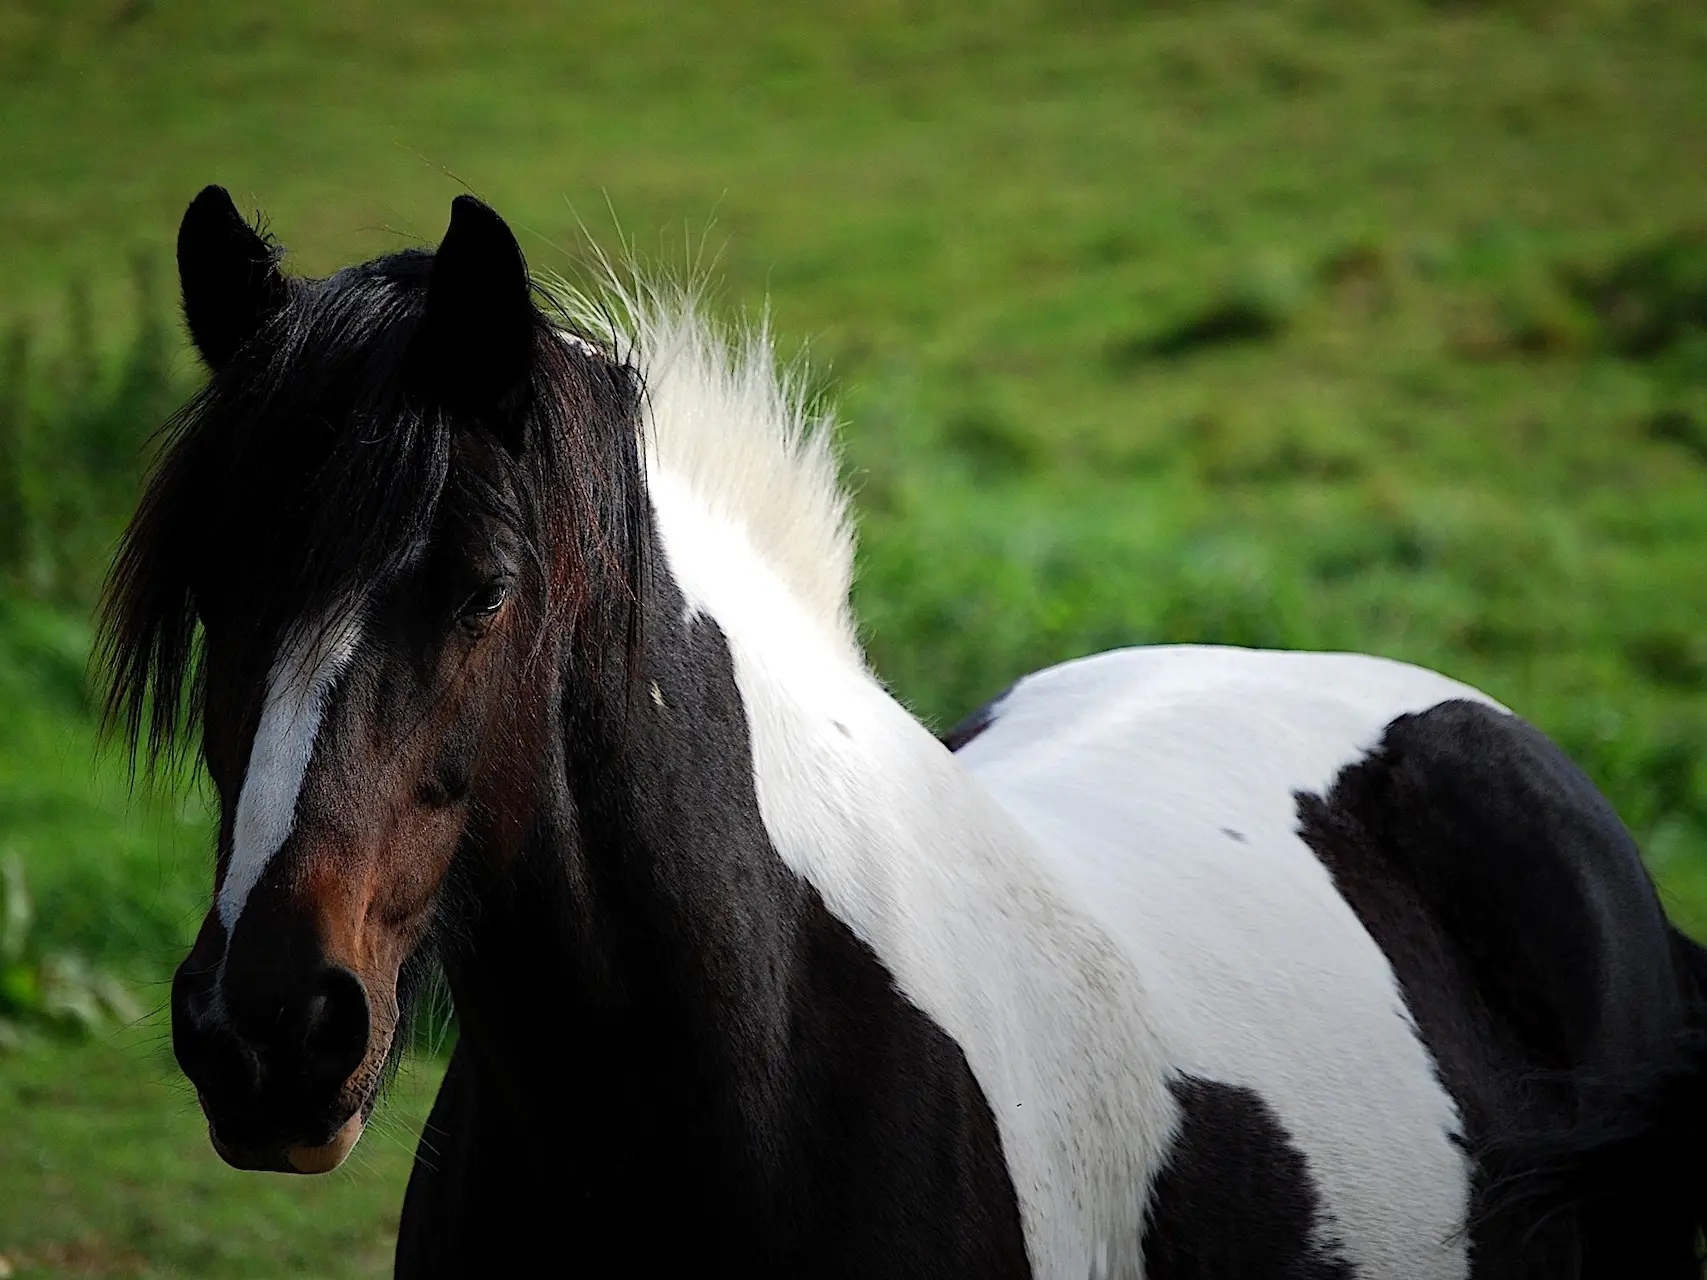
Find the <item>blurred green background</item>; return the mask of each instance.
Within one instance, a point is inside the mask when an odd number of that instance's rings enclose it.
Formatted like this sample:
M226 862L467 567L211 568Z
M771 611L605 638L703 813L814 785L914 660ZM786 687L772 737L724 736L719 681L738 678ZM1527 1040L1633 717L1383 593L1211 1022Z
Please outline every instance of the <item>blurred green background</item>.
M1028 668L1117 644L1175 641L1360 649L1427 664L1481 686L1552 733L1605 789L1643 845L1677 920L1707 929L1707 6L1632 0L916 3L452 3L0 0L0 1042L0 1275L384 1275L412 1137L435 1079L430 1059L414 1066L351 1170L313 1182L232 1173L207 1151L192 1096L175 1079L157 1006L208 889L205 795L128 793L122 759L96 753L87 662L92 601L156 426L200 376L175 321L170 246L184 203L209 180L268 214L299 272L437 239L453 194L471 188L506 213L536 267L579 275L586 236L671 264L710 263L727 314L768 306L785 350L803 345L843 416L847 473L861 504L860 610L875 667L924 718L944 725Z

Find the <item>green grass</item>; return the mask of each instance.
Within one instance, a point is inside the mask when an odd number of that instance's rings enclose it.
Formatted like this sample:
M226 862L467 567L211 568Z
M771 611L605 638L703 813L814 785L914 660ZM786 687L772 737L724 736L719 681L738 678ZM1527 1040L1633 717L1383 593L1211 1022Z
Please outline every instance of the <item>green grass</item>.
M0 602L0 704L7 708L0 730L0 849L21 856L44 947L69 949L145 983L169 973L205 909L211 866L209 827L200 790L186 789L180 797L132 792L120 753L98 754L83 680L90 637L88 625L59 611L17 600Z
M152 991L201 911L208 872L201 799L128 801L122 762L95 755L84 679L88 598L133 474L127 454L195 368L175 340L156 352L130 263L165 267L181 207L208 180L267 210L296 267L312 272L437 235L463 182L505 211L537 266L573 274L582 221L610 243L614 214L645 256L712 259L730 309L768 304L784 342L804 341L843 408L848 469L863 511L859 605L876 668L926 718L946 723L1027 669L1116 643L1187 640L1368 650L1423 663L1480 685L1555 735L1607 791L1642 843L1677 919L1707 934L1707 107L1707 10L1682 0L1461 3L1319 0L1172 5L1024 0L965 7L882 0L825 7L659 1L601 7L504 0L481 7L318 0L270 8L107 0L46 6L0 0L0 150L7 158L0 321L27 337L28 385L0 365L0 641L0 848L20 851L39 902L42 945L79 950ZM0 1253L10 1211L27 1215L36 1252L89 1239L183 1275L221 1271L153 1238L94 1174L64 1197L39 1181L0 1182ZM0 1062L0 1094L42 1071L113 1098L130 1159L147 1162L174 1102L115 1090L135 1058L57 1048ZM185 1233L219 1220L298 1222L234 1174L219 1205L183 1214ZM348 1255L346 1234L298 1268L325 1274ZM79 1159L110 1159L97 1117ZM57 1124L58 1109L29 1107L29 1126ZM76 332L107 354L75 360Z
M389 1274L396 1223L412 1154L440 1073L431 1064L411 1063L344 1168L324 1178L242 1174L223 1165L211 1150L192 1094L170 1061L164 1023L150 1023L99 1043L74 1045L46 1042L7 1059L0 1074L0 1253L19 1277L66 1275L142 1277L351 1277Z

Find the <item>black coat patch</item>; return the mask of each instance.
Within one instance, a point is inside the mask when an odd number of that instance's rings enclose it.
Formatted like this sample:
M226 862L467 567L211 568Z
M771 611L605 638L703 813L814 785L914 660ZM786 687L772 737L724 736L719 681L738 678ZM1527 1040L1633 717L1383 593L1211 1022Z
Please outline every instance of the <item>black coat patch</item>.
M1144 1245L1145 1273L1149 1280L1351 1280L1356 1271L1333 1250L1331 1225L1322 1221L1320 1198L1304 1154L1293 1145L1286 1129L1258 1093L1242 1087L1185 1075L1169 1085L1181 1109L1181 1125L1164 1170L1153 1186Z
M1008 690L987 701L965 717L952 728L938 737L951 752L958 752L980 735L996 721L1000 705L1012 690Z
M1665 1062L1683 1025L1684 1003L1670 930L1634 843L1604 798L1556 745L1529 724L1483 704L1456 700L1394 720L1369 755L1343 769L1325 796L1298 794L1299 830L1390 963L1424 1043L1461 1115L1463 1146L1478 1156L1509 1135L1570 1125L1580 1106L1574 1082L1585 1074L1613 1079L1646 1063ZM1490 1188L1485 1170L1477 1178L1469 1211L1471 1256L1476 1276L1674 1274L1659 1257L1677 1250L1676 1226L1607 1221L1604 1216L1559 1216L1546 1223L1487 1218L1482 1209Z

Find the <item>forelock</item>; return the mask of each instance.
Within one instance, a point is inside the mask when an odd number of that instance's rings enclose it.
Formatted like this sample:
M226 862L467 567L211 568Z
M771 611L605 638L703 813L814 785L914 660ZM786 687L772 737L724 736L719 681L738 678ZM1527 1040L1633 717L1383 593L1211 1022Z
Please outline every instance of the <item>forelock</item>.
M332 617L404 564L429 538L453 467L455 432L489 426L477 415L455 413L418 390L410 364L411 341L423 315L433 255L408 251L317 280L290 280L288 304L166 425L157 466L115 559L103 607L100 654L108 676L107 721L154 757L174 744L199 695L198 622L225 617L239 621L247 645L269 651L304 617ZM556 556L550 588L563 601L585 599L589 572L615 579L615 593L632 603L646 537L644 475L638 463L638 399L632 372L587 345L564 344L541 315L534 375L501 409L523 447L502 456L529 508L519 517L536 539L535 556Z

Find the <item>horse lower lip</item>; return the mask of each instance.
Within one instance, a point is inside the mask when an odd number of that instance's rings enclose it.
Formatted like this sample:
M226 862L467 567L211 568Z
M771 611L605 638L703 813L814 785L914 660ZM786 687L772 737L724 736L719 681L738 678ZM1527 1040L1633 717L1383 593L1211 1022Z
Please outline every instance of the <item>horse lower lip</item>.
M224 1140L212 1119L206 1123L209 1140L215 1151L227 1164L239 1170L309 1174L329 1172L339 1166L356 1144L365 1128L365 1115L361 1108L344 1121L326 1142L320 1144L284 1143L259 1147L236 1144Z
M365 1126L362 1114L360 1109L348 1118L327 1143L317 1146L292 1145L286 1148L285 1154L290 1170L302 1174L317 1174L331 1171L340 1165L359 1139Z
M287 1171L288 1167L280 1151L262 1151L234 1146L222 1140L214 1124L209 1120L208 1127L209 1139L217 1154L228 1164L237 1169L252 1171Z

